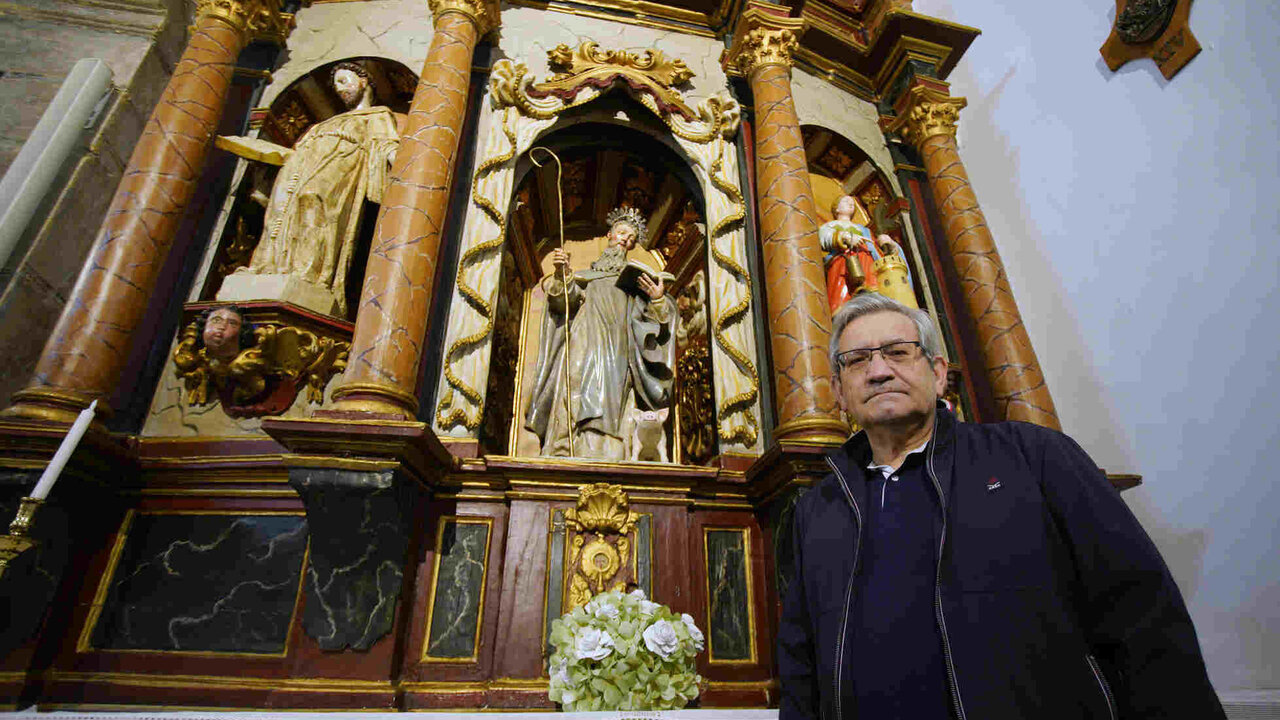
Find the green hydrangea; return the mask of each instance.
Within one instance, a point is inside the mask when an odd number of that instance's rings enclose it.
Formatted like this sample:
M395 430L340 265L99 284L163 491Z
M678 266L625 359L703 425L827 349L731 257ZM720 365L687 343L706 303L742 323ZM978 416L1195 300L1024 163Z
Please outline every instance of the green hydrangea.
M574 609L552 622L550 639L555 649L549 660L549 697L566 711L637 710L681 709L698 695L701 678L696 673L694 658L704 648L704 637L688 614L677 615L665 606L649 601L640 590L629 593L610 591L593 597L586 605Z

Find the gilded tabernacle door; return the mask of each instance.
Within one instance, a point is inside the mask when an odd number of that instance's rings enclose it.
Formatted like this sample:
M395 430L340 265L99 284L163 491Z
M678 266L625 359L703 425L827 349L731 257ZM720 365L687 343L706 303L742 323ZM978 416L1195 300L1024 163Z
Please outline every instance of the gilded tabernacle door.
M442 438L489 455L573 457L612 461L648 461L702 464L718 454L759 454L761 445L759 384L737 152L738 104L723 92L691 107L678 87L693 77L685 64L658 51L605 51L589 40L573 50L563 44L548 52L552 78L535 82L524 65L502 60L495 64L480 121L479 148L465 223L432 423Z

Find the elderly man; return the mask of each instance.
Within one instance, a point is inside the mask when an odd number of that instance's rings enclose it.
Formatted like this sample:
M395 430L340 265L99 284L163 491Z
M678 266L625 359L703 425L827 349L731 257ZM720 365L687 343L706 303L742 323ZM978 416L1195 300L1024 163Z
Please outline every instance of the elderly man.
M1193 627L1181 596L1154 545L1094 463L1069 437L1042 427L1015 422L981 425L958 422L939 401L947 371L938 334L927 314L874 294L863 294L841 306L834 318L830 356L840 405L863 429L827 458L832 472L798 501L794 523L795 575L786 599L779 634L781 718L986 720L1068 718L1226 717L1208 680Z

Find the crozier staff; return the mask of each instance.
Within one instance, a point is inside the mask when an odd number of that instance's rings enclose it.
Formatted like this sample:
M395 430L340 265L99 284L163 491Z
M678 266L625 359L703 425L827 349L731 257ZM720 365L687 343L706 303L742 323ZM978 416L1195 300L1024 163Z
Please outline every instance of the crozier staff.
M948 373L939 336L928 314L876 294L863 294L844 304L834 316L830 354L839 404L863 429L827 457L832 472L798 501L794 516L794 575L787 592L777 641L782 685L780 720L803 718L940 719L1226 718L1205 671L1196 635L1180 593L1152 542L1104 475L1073 440L1059 432L1024 423L973 424L960 422L939 401Z

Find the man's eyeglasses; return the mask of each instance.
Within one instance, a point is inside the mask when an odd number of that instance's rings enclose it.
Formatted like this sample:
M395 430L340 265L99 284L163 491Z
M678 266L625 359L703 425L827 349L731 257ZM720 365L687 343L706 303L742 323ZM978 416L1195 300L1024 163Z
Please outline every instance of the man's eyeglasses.
M852 370L856 372L864 370L868 367L875 353L880 352L883 358L892 365L903 365L915 359L917 355L916 348L922 347L919 341L898 341L872 348L858 348L838 353L836 357L838 365L843 369Z

